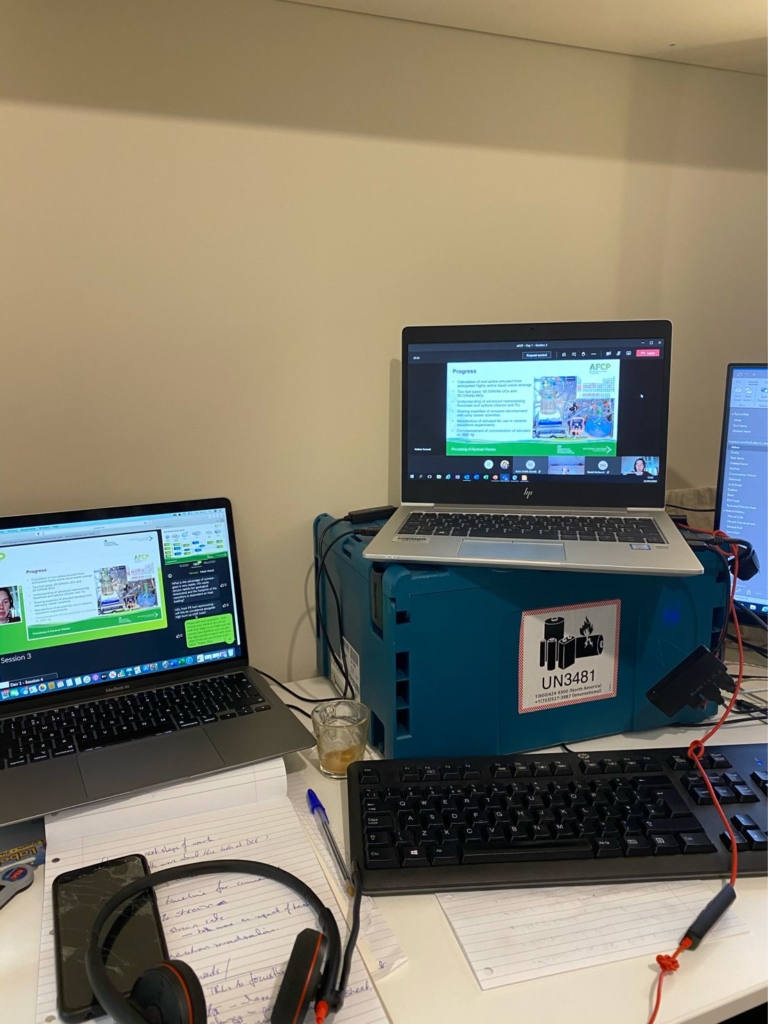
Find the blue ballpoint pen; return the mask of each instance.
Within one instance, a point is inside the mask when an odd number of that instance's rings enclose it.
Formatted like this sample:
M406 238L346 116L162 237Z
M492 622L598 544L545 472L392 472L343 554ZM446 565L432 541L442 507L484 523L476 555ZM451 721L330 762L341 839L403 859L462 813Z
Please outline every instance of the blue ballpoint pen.
M310 812L318 823L330 853L335 862L346 891L350 896L354 896L355 890L354 884L331 830L326 810L317 795L312 789L307 789L307 800Z

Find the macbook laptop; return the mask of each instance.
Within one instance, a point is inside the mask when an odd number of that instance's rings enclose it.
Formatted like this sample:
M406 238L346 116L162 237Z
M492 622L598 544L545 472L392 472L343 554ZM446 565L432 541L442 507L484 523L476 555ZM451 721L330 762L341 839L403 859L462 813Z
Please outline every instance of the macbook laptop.
M671 323L658 321L407 327L403 332L402 369L402 506L364 551L368 559L608 572L689 575L702 573L701 565L664 511L671 342Z
M768 511L766 507L766 478L768 474L768 364L742 364L728 365L715 518L715 528L751 542L763 564L768 556ZM764 567L749 580L737 580L735 597L753 614L768 620L768 572Z
M249 665L231 505L227 499L215 499L0 519L0 825L186 778L209 774L311 746L313 738Z

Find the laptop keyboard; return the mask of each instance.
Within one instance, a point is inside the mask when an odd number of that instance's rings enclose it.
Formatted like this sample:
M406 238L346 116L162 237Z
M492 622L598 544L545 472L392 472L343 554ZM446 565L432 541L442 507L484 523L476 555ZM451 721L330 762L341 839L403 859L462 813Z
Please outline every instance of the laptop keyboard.
M648 544L666 544L665 539L659 531L654 520L648 517L531 514L418 511L410 514L398 531L398 535L425 535L501 539L583 541Z
M107 746L130 740L163 734L269 710L271 706L242 672L182 684L22 715L0 721L0 769L10 768Z

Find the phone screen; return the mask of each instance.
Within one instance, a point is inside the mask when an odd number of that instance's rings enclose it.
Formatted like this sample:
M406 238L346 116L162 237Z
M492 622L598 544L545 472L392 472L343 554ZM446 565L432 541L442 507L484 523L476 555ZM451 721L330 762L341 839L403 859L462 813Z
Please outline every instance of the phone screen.
M84 1021L104 1013L95 998L86 974L85 955L92 926L100 909L109 898L125 885L148 874L147 860L138 855L131 855L60 875L54 882L53 892L58 1002L59 1015L67 1022ZM139 895L126 909L114 914L102 934L108 954L105 963L116 989L127 995L142 972L167 958L154 892Z

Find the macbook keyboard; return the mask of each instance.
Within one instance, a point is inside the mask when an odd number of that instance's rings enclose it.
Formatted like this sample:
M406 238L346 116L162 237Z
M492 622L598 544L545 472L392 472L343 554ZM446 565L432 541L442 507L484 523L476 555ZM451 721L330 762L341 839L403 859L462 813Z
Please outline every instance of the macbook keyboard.
M643 544L666 544L654 520L649 517L530 514L427 511L415 511L409 515L399 530L398 535L425 535L499 539L583 541Z
M196 681L13 717L0 721L0 769L8 768L91 750L130 740L157 735L269 710L271 706L242 672Z

